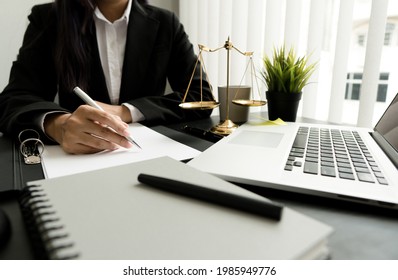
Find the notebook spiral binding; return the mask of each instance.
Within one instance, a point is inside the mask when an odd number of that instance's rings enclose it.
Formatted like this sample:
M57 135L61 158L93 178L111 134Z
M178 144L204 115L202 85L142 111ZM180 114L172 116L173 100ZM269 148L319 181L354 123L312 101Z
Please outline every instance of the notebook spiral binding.
M29 186L24 188L19 199L21 211L25 221L25 224L30 235L33 247L37 258L42 259L75 259L79 257L79 253L74 250L74 243L69 240L69 236L65 231L65 229L47 197L43 188L39 186Z

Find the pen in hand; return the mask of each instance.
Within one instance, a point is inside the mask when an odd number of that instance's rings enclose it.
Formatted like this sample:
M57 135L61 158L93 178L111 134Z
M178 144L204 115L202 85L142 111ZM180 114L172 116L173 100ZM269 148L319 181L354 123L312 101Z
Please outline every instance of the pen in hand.
M208 188L166 178L145 174L138 174L138 181L145 184L153 187L159 189L181 195L183 195L201 200L228 207L241 210L266 217L278 221L281 219L283 207L282 205L271 202L264 199L254 199Z
M99 110L104 111L104 109L97 104L90 96L81 89L79 87L75 87L73 90L74 93L79 97L87 104ZM130 143L134 144L141 149L141 148L136 141L135 142L131 136L125 136L125 137Z

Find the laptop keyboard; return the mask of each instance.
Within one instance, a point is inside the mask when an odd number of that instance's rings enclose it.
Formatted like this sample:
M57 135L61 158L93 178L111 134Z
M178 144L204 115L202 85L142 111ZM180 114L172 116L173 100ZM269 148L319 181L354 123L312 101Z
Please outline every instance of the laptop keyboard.
M292 171L296 168L300 168L304 173L339 178L349 180L357 180L370 183L378 183L384 185L388 185L387 181L383 175L359 134L355 131L323 128L307 127L303 126L299 128L285 166L285 170Z

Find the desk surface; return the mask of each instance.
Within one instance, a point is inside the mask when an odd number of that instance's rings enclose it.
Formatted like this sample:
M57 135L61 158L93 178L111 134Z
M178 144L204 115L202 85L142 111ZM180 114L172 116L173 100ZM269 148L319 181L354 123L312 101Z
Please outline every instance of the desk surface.
M302 213L331 225L335 230L329 241L332 259L398 259L398 225L397 212L366 206L306 195L302 195L251 186L242 186L252 191L268 197ZM11 193L5 194L0 192L0 206L10 217L12 229L12 236L4 248L0 248L0 259L33 259L34 255L21 215L16 199L16 195ZM166 126L153 126L154 130L180 142L202 151L210 147L213 143L195 137L182 132L182 127L186 124L207 130L218 122L218 116L203 120ZM5 150L12 147L8 139L0 136L0 154L4 154ZM24 170L29 173L25 178L39 177L43 175L37 170L31 172ZM0 185L10 181L10 177L2 175L0 179ZM0 166L6 166L8 158L1 156L0 161Z

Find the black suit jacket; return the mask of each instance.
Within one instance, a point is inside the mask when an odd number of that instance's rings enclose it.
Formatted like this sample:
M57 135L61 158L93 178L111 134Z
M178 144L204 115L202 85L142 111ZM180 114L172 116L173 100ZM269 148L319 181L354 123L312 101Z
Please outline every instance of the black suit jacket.
M211 110L183 110L178 105L182 99L192 74L197 58L182 25L173 13L162 9L146 5L142 6L133 1L129 22L120 93L120 103L127 102L137 107L144 115L146 124L158 124L205 117L210 115ZM28 128L37 128L35 120L45 112L57 110L73 112L83 102L71 92L58 91L57 76L54 59L54 52L56 43L57 21L53 3L34 6L29 17L30 22L25 34L22 46L11 70L9 83L0 96L0 131L15 136L22 130ZM94 34L91 39L92 45L89 85L88 93L95 100L110 103L109 97L99 55L96 38ZM199 63L196 68L187 101L200 100L200 80ZM203 100L209 100L213 98L209 85L204 78L202 82L202 94ZM165 94L166 79L168 79L173 92ZM59 104L53 102L58 92Z

